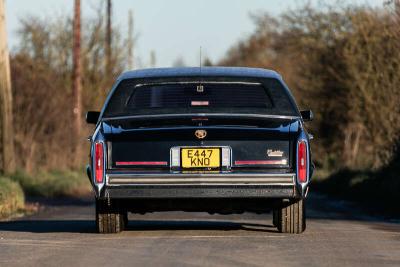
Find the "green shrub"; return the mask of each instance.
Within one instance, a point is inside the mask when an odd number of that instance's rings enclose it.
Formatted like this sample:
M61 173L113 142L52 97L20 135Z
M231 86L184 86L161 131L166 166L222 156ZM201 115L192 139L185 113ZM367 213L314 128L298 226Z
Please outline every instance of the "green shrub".
M40 172L34 175L29 175L20 171L12 176L12 179L20 183L26 195L32 196L55 197L77 197L89 194L90 190L90 184L86 176L82 173L71 171L60 171Z
M333 196L365 203L372 208L381 212L400 215L400 205L398 205L400 188L400 155L397 155L388 165L377 170L355 170L345 169L338 171L323 179L315 179L313 186L316 190L326 193Z
M17 182L13 181L8 178L4 177L0 177L0 218L5 218L11 215L23 210L25 201L24 197L24 193L21 187Z

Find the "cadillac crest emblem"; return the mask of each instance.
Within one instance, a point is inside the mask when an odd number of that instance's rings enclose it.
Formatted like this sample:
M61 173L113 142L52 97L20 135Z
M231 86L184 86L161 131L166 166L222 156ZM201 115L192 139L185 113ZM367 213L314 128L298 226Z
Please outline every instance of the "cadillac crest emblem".
M195 136L199 139L204 139L207 135L207 131L205 130L196 130L195 132Z

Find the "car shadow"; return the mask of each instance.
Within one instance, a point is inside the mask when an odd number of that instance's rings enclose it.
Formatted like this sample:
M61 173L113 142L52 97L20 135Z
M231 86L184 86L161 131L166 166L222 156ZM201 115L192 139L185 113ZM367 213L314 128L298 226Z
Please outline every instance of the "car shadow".
M266 224L244 223L226 221L202 220L199 221L187 220L133 220L128 222L128 225L124 231L166 231L170 230L175 231L185 231L189 230L194 231L198 230L201 231L205 230L220 231L236 231L241 230L248 231L267 232L272 233L277 231L274 226ZM19 221L0 222L0 231L24 232L39 233L96 233L96 226L94 221L90 220L17 220Z
M271 232L277 232L276 228L272 225L266 224L262 224L239 222L224 221L206 220L200 220L196 221L190 220L130 220L127 229L129 231L154 231L177 230L209 230L230 231L243 230L248 231Z
M15 221L0 222L0 231L24 232L41 233L94 233L96 225L94 221L90 220L18 220Z

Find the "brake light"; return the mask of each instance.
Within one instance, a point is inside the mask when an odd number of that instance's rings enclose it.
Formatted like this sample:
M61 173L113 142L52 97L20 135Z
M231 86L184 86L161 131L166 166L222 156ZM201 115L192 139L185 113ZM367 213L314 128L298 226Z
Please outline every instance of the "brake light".
M307 149L306 142L304 141L300 141L299 143L298 141L297 156L297 167L298 171L297 173L298 177L298 181L301 183L303 183L307 182L307 163L308 165L307 156Z
M96 183L103 183L104 169L104 148L102 143L95 143L95 179Z

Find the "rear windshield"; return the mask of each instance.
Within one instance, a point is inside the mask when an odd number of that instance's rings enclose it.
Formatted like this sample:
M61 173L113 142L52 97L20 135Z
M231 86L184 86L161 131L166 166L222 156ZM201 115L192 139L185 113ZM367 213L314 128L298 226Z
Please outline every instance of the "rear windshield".
M148 81L144 82L132 79L122 81L118 86L111 97L105 109L103 117L111 117L135 115L160 114L203 113L238 113L284 115L297 116L296 110L291 102L283 85L277 79L264 79L262 82L258 81L191 81Z

